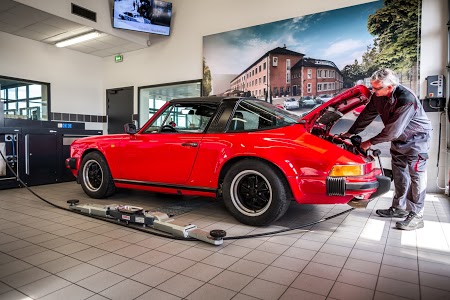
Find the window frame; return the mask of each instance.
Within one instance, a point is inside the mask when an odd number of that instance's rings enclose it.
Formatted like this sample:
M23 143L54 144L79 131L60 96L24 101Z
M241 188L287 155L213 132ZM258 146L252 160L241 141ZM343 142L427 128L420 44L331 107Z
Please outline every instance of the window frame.
M5 91L2 93L0 91L0 97L3 103L3 113L2 117L10 119L8 115L21 116L27 116L25 117L14 117L14 119L22 119L37 121L51 121L51 84L46 82L42 82L28 79L11 77L0 75L0 82L7 81L17 81L10 86L0 85L1 91ZM30 86L41 85L41 94L37 97L30 97ZM15 89L15 99L9 99L9 89ZM25 87L25 97L20 98L18 89L24 87ZM42 91L42 86L45 86L46 90L46 96ZM36 110L39 115L37 119L33 117ZM19 113L8 114L9 111L16 111ZM11 103L15 105L15 108L10 108ZM25 106L19 104L24 103L25 101ZM45 101L41 100L46 97ZM39 102L35 102L36 100L40 100ZM39 103L39 106L34 104ZM26 111L26 114L21 113ZM2 97L3 94L5 98ZM43 109L46 108L46 111Z
M159 84L155 85L142 86L138 87L138 115L137 119L142 128L154 114L158 112L158 110L163 106L155 107L156 101L162 101L167 102L173 99L182 97L173 97L169 99L155 99L147 99L153 101L154 103L153 107L150 107L150 103L146 110L148 117L144 119L143 113L144 109L143 105L144 99L142 99L142 92L143 90L156 88L160 90L173 88L174 86L195 84L199 85L199 93L190 97L201 97L202 89L203 91L203 86L202 79L198 79L196 80L192 80L175 82ZM183 98L189 98L188 96Z
M220 105L219 103L201 103L196 101L185 103L181 103L177 102L171 103L159 114L158 118L154 119L151 123L146 124L140 133L145 135L150 134L204 134L212 121ZM208 118L204 115L197 114L198 107L207 107L213 109L213 112L206 121L203 117ZM175 123L174 128L177 131L164 131L162 130L164 126L171 126L172 121ZM188 128L186 124L190 121L194 121L194 115L199 123L197 127L190 125L196 123L190 123ZM185 111L187 106L192 113L179 113L184 109ZM192 116L190 120L188 116ZM185 126L183 128L179 125Z
M242 99L236 103L233 113L230 116L225 132L227 133L242 132L241 133L265 130L284 127L297 124L298 116L285 110L271 107L269 107L270 104L262 100L250 99ZM254 114L258 119L257 127L254 126L246 129L242 128L234 130L231 128L233 120L238 119L245 123L240 125L252 125L251 119L244 117L247 113ZM261 118L272 123L261 124ZM235 117L236 113L240 113L243 117ZM280 124L276 123L280 122Z

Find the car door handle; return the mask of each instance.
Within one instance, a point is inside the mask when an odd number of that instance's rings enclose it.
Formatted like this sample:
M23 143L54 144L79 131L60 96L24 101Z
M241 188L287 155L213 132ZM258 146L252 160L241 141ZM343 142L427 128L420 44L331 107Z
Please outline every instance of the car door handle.
M197 147L198 145L198 143L194 142L188 142L180 144L185 147Z

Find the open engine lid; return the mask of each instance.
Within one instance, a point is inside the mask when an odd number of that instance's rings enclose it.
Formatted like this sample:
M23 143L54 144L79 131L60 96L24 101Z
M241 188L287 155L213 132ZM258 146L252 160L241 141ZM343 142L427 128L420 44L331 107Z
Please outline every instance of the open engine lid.
M301 118L302 123L304 123L308 130L312 129L315 123L317 123L328 126L333 124L346 114L360 106L368 103L371 96L370 90L365 85L357 85L336 96L313 110Z

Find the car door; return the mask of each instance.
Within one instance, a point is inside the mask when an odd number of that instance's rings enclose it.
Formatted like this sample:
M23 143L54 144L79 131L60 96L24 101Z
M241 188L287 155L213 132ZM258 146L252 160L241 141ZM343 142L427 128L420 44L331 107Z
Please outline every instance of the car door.
M122 155L120 163L120 177L124 180L140 181L144 183L181 184L186 184L188 180L199 150L206 126L215 109L211 112L209 116L204 116L205 112L204 106L196 105L184 104L182 105L172 105L162 108L164 111L146 128L138 134L132 135L122 141L120 146Z
M152 183L185 184L189 178L190 173L196 158L197 152L200 147L203 134L170 133L164 132L154 134L144 134L130 135L130 139L122 141L121 147L127 150L123 151L123 160L120 164L121 168L121 179L147 182Z

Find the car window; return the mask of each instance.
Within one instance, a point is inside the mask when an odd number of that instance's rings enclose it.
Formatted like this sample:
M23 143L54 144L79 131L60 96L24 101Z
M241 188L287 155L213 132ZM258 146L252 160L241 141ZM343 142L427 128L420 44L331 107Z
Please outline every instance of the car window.
M142 133L174 133L178 132L187 133L197 133L204 132L212 117L217 109L217 105L213 104L175 104L167 107Z
M251 131L260 129L264 129L280 127L296 123L298 118L298 116L277 108L268 103L262 101L248 100L242 100L238 105L235 112L232 117L227 132L240 131Z

